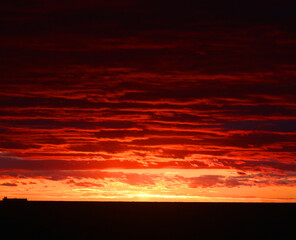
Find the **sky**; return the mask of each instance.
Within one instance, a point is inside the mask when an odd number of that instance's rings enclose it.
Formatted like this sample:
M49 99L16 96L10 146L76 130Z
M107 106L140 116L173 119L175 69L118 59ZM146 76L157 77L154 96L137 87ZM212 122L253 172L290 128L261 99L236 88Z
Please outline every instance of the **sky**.
M296 2L271 0L253 1L159 1L129 0L125 1L63 0L40 0L16 1L2 0L0 7L0 197L25 197L30 200L79 201L133 201L246 202L296 202L296 80Z

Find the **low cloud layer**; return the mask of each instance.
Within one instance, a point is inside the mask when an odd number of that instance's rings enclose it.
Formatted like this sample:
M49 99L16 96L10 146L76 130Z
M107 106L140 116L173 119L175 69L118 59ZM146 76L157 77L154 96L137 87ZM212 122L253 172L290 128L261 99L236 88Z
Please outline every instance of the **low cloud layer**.
M127 1L115 3L108 1L28 1L25 5L18 1L1 1L0 6L1 25L0 96L0 173L9 176L21 172L28 175L48 171L56 174L51 179L64 179L64 171L102 171L110 169L184 169L188 170L203 169L212 170L212 174L184 180L174 180L174 184L183 184L191 188L219 186L224 187L263 185L268 186L294 186L294 180L285 176L296 171L295 157L296 145L296 122L295 45L296 41L294 3L281 4L277 1L242 1L238 4L200 1L184 4L173 2L168 4L164 1ZM130 175L117 181L132 185L136 183L158 187L157 182L168 181L160 176L152 178L146 176ZM104 183L91 183L85 180L79 182L67 178L68 186L104 188ZM246 173L248 177L216 175L218 169L229 169ZM278 180L267 178L258 180L257 175L271 172L278 176ZM2 187L17 186L3 179Z

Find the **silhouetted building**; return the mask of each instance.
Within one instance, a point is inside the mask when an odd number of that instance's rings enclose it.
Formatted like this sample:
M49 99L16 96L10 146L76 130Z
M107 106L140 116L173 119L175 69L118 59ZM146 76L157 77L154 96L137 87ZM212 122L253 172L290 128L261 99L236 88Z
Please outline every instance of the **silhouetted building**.
M3 199L3 202L27 202L27 199L25 198L7 198L6 195Z

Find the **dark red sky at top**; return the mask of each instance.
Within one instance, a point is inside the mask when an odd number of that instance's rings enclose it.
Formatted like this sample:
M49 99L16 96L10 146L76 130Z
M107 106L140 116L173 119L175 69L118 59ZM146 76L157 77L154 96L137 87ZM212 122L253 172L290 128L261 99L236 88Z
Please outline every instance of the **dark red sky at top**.
M173 184L183 190L184 184L191 189L202 187L274 186L293 187L296 182L296 165L295 161L296 143L296 30L295 3L290 1L219 1L52 1L0 1L0 50L1 54L0 75L0 183L6 192L27 183L21 179L58 181L66 186L108 188L106 180L134 186L153 186ZM161 169L211 170L213 174L165 176L161 174ZM234 170L238 175L219 174L218 170ZM76 182L80 179L95 179L100 182L89 181ZM287 197L296 198L295 194Z

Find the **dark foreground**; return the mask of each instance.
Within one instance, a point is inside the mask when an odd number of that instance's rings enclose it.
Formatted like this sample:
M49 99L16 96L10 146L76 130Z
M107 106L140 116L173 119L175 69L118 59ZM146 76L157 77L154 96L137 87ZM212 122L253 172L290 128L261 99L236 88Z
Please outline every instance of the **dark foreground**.
M294 239L296 227L295 221L296 211L296 204L252 203L162 203L94 202L38 202L8 203L0 202L0 239L7 239L42 239Z

